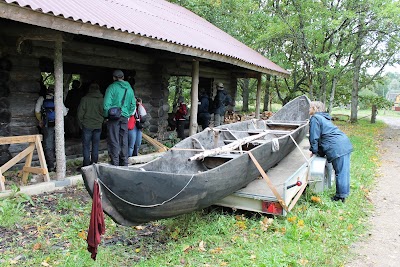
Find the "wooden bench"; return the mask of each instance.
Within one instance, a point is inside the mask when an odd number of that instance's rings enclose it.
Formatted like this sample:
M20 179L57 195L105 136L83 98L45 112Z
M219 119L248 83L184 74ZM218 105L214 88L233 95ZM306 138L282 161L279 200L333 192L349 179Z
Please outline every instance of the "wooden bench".
M25 166L24 164L23 171L22 182L26 185L29 173L33 173L40 174L44 175L44 181L48 182L50 179L45 158L44 153L41 142L42 140L42 135L28 135L26 136L20 136L0 137L0 145L15 144L25 143L29 143L28 147L22 151L0 167L0 191L5 191L5 178L3 174L17 163L26 157ZM33 155L35 148L36 148L40 164L40 167L31 167Z

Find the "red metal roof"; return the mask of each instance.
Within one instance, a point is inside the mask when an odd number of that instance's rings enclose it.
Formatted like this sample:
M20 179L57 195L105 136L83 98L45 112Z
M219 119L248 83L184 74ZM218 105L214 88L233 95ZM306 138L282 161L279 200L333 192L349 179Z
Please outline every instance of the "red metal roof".
M263 56L192 12L182 7L163 0L50 0L3 0L7 3L11 4L13 3L40 12L47 13L88 24L96 25L117 30L155 39L166 42L202 50L232 58L263 68L286 75L289 73Z

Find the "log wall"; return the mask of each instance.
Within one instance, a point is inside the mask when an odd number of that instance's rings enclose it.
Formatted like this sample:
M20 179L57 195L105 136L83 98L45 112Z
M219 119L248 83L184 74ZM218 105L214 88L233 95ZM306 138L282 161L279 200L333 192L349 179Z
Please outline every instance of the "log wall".
M132 46L123 45L95 38L67 36L63 44L63 57L65 78L72 74L80 74L82 80L87 81L94 80L98 81L103 92L112 81L112 70L121 68L126 74L126 80L133 76L136 82L134 88L136 96L142 98L149 116L147 129L159 139L167 139L168 113L170 108L168 104L168 81L171 76L191 76L192 67L191 58L176 54ZM54 36L60 36L59 32L5 20L0 20L0 122L0 136L38 134L37 121L34 114L35 103L39 95L40 86L39 79L42 71L51 72L53 67L52 62L54 55ZM212 67L205 63L200 62L200 77L214 79L214 85L220 82L224 83L226 89L233 97L236 87L236 80L232 78L232 73L229 69ZM11 147L0 147L0 165L4 159L21 151L24 147L19 145ZM35 37L35 32L39 33Z

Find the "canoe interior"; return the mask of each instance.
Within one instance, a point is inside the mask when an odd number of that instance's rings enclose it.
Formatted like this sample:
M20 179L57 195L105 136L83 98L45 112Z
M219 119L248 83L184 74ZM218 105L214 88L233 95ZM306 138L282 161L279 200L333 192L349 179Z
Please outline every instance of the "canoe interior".
M208 128L201 132L187 138L176 145L173 149L168 151L163 157L146 164L142 168L145 170L157 171L166 173L187 174L202 172L215 168L237 157L240 150L247 151L251 150L258 146L277 138L286 135L307 123L309 116L309 99L303 96L287 104L268 120L252 120L219 126L212 129ZM269 133L256 141L244 145L232 152L213 157L208 157L201 161L188 161L188 159L203 150L214 149L225 145L240 139L247 137L267 131Z

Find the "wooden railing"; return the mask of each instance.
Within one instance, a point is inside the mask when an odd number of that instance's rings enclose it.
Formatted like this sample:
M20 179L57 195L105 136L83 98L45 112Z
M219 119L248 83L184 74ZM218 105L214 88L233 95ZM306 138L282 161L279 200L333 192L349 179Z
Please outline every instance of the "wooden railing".
M42 139L42 135L29 135L25 136L20 136L0 137L0 145L14 144L25 143L29 143L29 146L11 159L6 163L0 167L0 191L5 191L5 178L3 175L4 173L20 161L26 157L25 164L23 170L22 183L26 184L28 179L29 173L41 174L44 175L44 181L48 182L50 179L44 154L43 148L41 143ZM40 167L31 167L33 155L35 148L36 148L40 165Z

